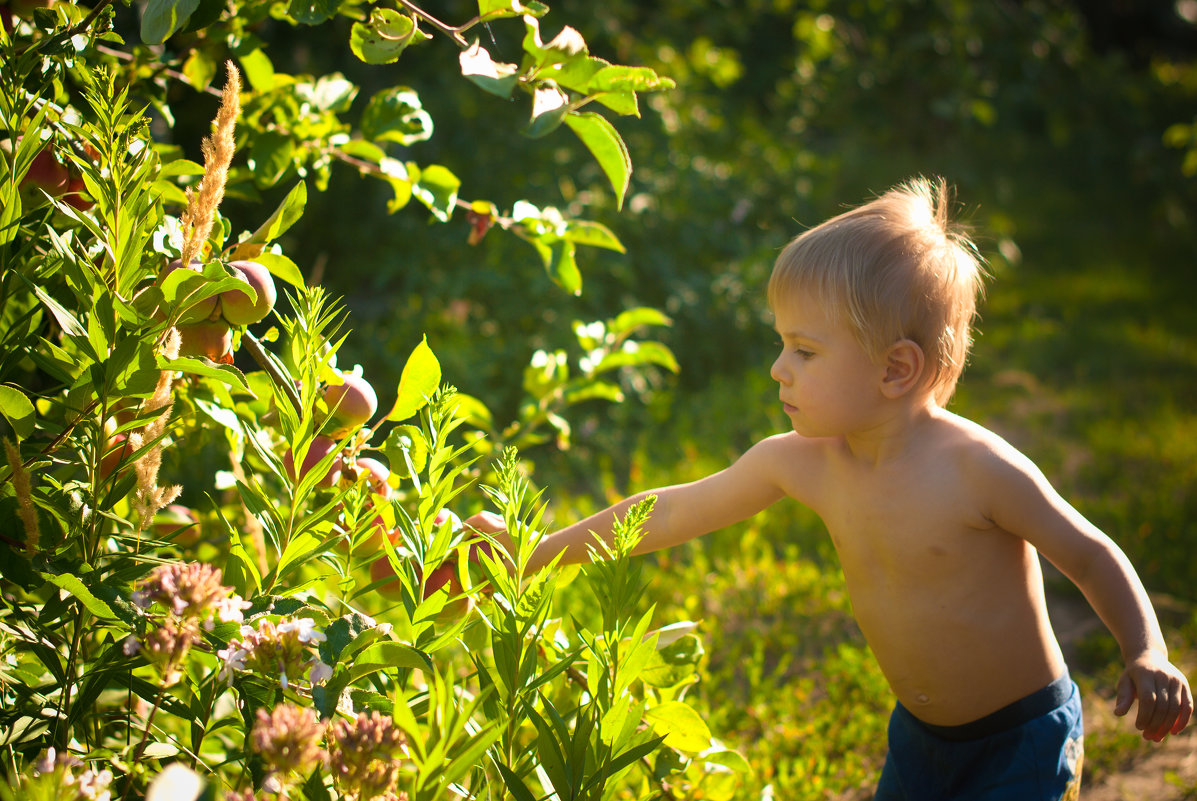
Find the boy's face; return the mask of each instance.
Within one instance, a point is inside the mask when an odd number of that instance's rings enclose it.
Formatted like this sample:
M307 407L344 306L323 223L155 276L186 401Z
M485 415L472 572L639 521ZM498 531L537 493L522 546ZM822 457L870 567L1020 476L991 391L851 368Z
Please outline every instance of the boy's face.
M796 289L774 308L775 327L781 338L781 351L769 373L779 384L779 396L796 432L807 437L829 437L849 435L865 430L875 421L879 403L883 398L880 389L885 370L864 350L845 321L832 321L813 294L801 289Z

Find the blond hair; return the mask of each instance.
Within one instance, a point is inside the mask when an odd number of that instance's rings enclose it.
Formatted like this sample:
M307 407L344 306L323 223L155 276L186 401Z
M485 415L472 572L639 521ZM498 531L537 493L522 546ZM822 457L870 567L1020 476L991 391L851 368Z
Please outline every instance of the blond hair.
M843 313L862 347L876 360L895 342L908 338L923 349L926 366L922 384L931 388L937 401L945 405L953 393L971 345L971 328L984 275L984 261L963 229L949 219L950 192L944 179L917 178L892 189L872 201L837 216L794 238L777 258L768 286L768 304L774 310L797 290L812 292L834 321Z

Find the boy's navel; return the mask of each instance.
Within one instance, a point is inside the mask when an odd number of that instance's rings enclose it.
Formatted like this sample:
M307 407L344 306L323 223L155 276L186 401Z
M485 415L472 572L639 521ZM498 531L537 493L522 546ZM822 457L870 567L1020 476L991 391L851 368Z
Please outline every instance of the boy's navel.
M930 697L925 693L920 692L916 696L916 701L921 704L926 704L930 702Z

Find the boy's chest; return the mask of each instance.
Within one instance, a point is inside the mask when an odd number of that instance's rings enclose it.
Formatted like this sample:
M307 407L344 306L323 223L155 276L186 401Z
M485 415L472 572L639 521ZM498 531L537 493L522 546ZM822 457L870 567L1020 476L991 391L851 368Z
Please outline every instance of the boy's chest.
M917 475L913 470L894 469L881 474L848 472L832 484L837 488L823 496L818 512L826 525L847 575L883 573L891 581L907 574L917 580L928 580L938 575L958 575L969 563L1009 540L1009 536L993 528L981 513L975 493L950 468Z

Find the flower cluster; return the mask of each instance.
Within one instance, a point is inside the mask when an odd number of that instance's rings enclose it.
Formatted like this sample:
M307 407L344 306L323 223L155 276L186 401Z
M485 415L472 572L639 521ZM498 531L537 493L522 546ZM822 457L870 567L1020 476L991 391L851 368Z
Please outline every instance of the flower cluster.
M83 762L70 754L58 754L55 748L49 747L33 765L35 782L47 784L55 790L54 797L62 801L111 801L111 794L109 788L113 779L112 771L106 769L97 771L85 767ZM33 788L27 788L31 796L38 795Z
M324 729L314 710L289 703L284 703L277 706L269 713L261 709L257 710L257 718L250 735L250 745L269 769L262 789L274 793L283 793L292 774L305 775L326 761L327 755L321 745Z
M199 562L190 564L172 563L159 565L132 595L133 604L148 610L155 601L165 607L175 616L203 621L206 629L211 631L214 626L214 618L222 622L242 622L243 611L251 605L234 594L231 588L223 585L221 569Z
M166 609L166 614L140 637L131 634L124 642L123 650L128 656L142 651L151 663L157 666L167 684L173 684L181 674L180 669L189 650L201 640L200 625L211 632L217 620L224 622L242 622L244 612L250 605L222 583L222 575L219 569L203 563L168 563L157 566L132 595L132 603L144 610L150 610L156 603Z
M318 630L312 618L283 618L276 624L266 619L258 620L256 626L244 625L240 629L241 639L232 639L227 647L217 653L223 662L219 677L231 683L236 671L249 670L265 675L278 675L282 688L287 690L293 678L302 675L306 669L310 670L309 680L315 685L331 679L332 668L312 654L313 647L326 640L324 633Z
M328 734L331 771L340 791L363 801L393 794L398 778L399 760L405 753L406 739L390 717L374 712L368 713L362 712L353 720L338 719L330 726Z

